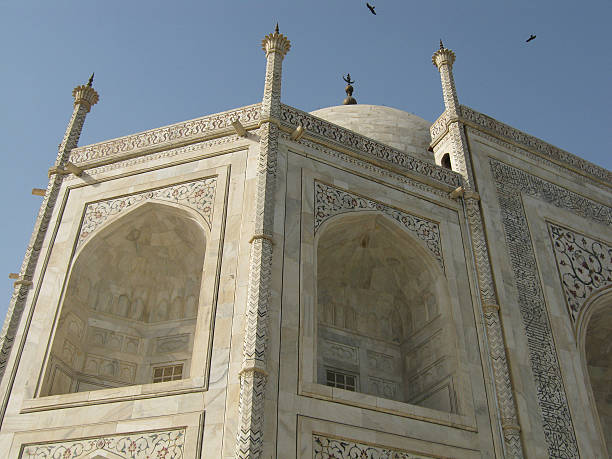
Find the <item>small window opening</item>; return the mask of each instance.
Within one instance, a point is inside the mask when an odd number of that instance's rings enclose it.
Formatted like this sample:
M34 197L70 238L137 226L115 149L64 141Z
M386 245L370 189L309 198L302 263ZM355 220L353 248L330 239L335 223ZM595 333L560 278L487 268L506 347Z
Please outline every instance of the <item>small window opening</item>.
M441 166L448 169L452 169L450 157L451 156L447 153L443 155L441 161Z
M329 386L352 391L356 391L356 376L328 369L326 374L327 380L327 386Z
M153 368L153 383L169 381L178 380L182 378L183 368L182 362L181 364L158 367Z

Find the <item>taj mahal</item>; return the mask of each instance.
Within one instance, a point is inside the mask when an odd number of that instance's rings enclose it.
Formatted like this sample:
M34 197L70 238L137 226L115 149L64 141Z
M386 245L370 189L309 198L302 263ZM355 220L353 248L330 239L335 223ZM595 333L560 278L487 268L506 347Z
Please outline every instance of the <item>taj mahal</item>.
M260 103L90 145L77 144L87 115L100 100L92 80L72 91L74 107L53 167L20 272L14 275L14 289L0 338L0 456L13 459L112 459L289 458L344 459L609 458L612 454L612 172L461 104L453 75L456 54L441 42L432 57L432 78L440 78L444 110L433 123L398 109L357 103L349 74L344 104L307 113L281 102L282 68L292 44L277 28L262 40L263 95Z

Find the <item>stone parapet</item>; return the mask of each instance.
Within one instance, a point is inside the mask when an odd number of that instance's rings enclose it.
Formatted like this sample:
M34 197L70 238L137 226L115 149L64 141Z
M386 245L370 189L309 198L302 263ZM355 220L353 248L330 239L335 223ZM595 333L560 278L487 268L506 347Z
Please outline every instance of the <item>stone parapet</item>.
M430 129L432 140L432 146L436 146L448 132L449 123L456 121L460 121L465 125L541 157L554 162L582 175L589 177L608 187L612 187L612 172L605 169L544 141L521 131L464 105L460 105L460 117L453 117L446 111L434 122Z
M235 133L232 122L240 121L246 130L256 128L260 118L260 104L255 104L232 110L207 116L106 141L73 149L70 153L70 161L77 164L86 163L93 163L92 166L122 160L129 156L134 156L197 142L210 138Z
M388 146L297 109L286 105L282 105L280 122L288 127L302 126L307 136L342 146L370 158L375 161L382 162L399 169L422 177L439 184L455 188L461 185L462 180L460 175L450 170L435 165Z

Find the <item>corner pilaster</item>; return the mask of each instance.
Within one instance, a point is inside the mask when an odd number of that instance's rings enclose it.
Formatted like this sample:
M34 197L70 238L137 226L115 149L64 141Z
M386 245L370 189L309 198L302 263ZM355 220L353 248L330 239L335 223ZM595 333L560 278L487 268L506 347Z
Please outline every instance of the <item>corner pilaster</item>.
M523 458L520 428L506 351L506 347L500 314L500 307L491 265L487 240L482 217L480 199L474 179L470 153L465 132L465 128L460 118L460 108L452 70L455 59L455 53L440 42L440 48L432 55L432 62L439 69L446 112L441 116L447 124L447 140L441 144L450 149L451 168L463 175L463 185L460 193L454 193L454 197L461 198L463 202L471 240L480 298L485 324L490 362L493 370L494 385L498 404L500 421L506 458Z
M250 260L246 312L246 326L243 347L243 359L240 378L239 424L237 434L236 458L257 458L261 456L263 445L265 394L267 379L267 370L266 366L268 331L267 327L272 270L274 209L274 195L277 170L277 158L281 104L280 102L283 58L290 49L290 42L284 35L280 34L277 25L274 33L267 35L262 42L262 48L266 54L267 61L264 92L262 102L259 134L260 142L256 183L254 234L251 238Z
M14 288L5 322L0 333L0 377L1 387L6 391L10 390L11 382L7 379L12 379L15 374L5 372L22 314L24 310L29 290L32 286L33 278L40 252L57 198L64 178L64 174L52 173L35 223L34 230L27 248L19 275L20 282L16 282ZM77 146L87 114L99 99L98 93L92 88L93 74L87 84L78 86L73 90L74 106L72 114L59 149L53 170L62 170L68 162L70 151ZM4 396L0 410L0 425L2 421L8 400L7 396L8 392L4 392Z

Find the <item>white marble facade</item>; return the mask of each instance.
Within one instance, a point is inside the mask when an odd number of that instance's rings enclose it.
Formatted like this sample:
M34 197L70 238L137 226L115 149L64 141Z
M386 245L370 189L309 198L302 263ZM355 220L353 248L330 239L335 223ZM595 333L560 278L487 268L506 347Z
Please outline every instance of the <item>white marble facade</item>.
M98 101L85 88L76 93L77 104L15 290L1 338L0 456L12 458L232 458L236 457L375 458L607 457L612 448L612 348L612 179L612 173L457 103L450 49L436 52L447 109L434 124L391 108L359 105L332 107L309 114L280 103L281 62L290 45L278 31L263 39L267 58L266 89L262 103L84 147L75 147L85 114Z

